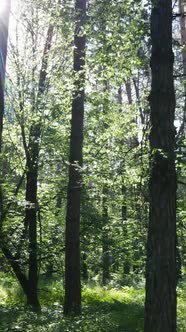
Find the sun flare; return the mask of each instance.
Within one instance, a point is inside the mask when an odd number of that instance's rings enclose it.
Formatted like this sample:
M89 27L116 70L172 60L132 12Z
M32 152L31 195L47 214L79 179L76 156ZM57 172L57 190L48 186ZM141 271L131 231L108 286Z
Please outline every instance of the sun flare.
M3 14L5 11L8 5L9 0L0 0L0 14Z

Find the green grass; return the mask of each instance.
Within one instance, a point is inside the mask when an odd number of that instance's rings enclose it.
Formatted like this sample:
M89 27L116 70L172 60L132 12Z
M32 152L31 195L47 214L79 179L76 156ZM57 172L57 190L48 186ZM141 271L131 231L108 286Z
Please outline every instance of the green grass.
M177 305L177 321L178 331L181 332L186 332L186 280L183 280L180 284L177 291L178 298Z
M42 305L42 311L40 315L24 309L26 308L20 304L23 302L22 294L18 287L9 285L0 285L0 331L3 332L19 331L24 332L143 332L143 313L144 289L136 289L133 287L124 287L120 290L116 289L109 289L98 287L84 287L82 299L83 304L82 309L82 315L77 318L64 318L62 305L63 297L62 282L54 282L49 284L42 284L40 296ZM186 332L186 324L185 320L186 314L186 283L183 282L178 289L178 332Z
M117 290L113 289L109 290L97 287L98 288L91 289L89 288L84 290L83 295L83 303L87 304L90 310L95 310L95 316L99 316L100 323L103 323L103 327L99 326L99 329L96 331L106 331L110 332L114 331L121 332L139 332L143 330L143 312L144 290L136 290L132 287L125 287L121 290Z

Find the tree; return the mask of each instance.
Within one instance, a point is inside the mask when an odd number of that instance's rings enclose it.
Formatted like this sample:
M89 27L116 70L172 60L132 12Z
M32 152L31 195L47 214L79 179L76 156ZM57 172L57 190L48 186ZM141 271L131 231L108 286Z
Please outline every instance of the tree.
M150 98L151 120L150 142L151 154L151 161L150 165L151 169L149 185L150 197L150 203L149 224L147 246L146 281L145 322L145 332L176 332L176 183L175 160L175 130L174 126L175 98L173 79L173 67L174 57L172 49L172 0L158 0L152 2L151 25L151 36L152 44L151 63L152 78Z
M29 269L27 299L28 304L36 308L40 306L39 304L37 288L38 280L38 263L37 228L37 213L38 209L37 194L38 168L41 133L41 115L39 121L38 119L32 124L30 128L29 139L28 145L25 144L26 166L26 195L25 199L27 203L25 214L25 221L24 219L25 229L29 228L28 229L29 243ZM39 77L37 98L34 104L33 101L33 115L39 113L40 109L43 109L42 100L42 96L45 90L48 62L49 51L50 51L53 33L53 25L50 24L48 29L47 34L46 40L44 48L42 62Z
M37 197L38 185L38 177L39 157L41 138L42 121L44 104L43 101L46 89L47 73L49 56L49 52L51 47L53 32L53 27L50 23L45 37L41 36L43 49L39 45L40 62L37 57L38 37L37 22L35 13L31 2L28 6L31 12L30 16L26 20L25 30L22 38L27 38L28 48L27 53L31 50L30 63L33 64L29 68L31 75L31 89L27 86L27 90L22 88L25 84L30 84L24 80L26 76L21 75L20 65L22 60L22 52L26 51L19 47L18 43L14 48L12 44L12 52L15 59L16 67L17 72L15 76L17 80L18 89L14 92L18 97L19 112L15 111L20 130L23 148L23 153L19 155L21 162L24 167L23 174L18 182L14 194L17 195L24 185L25 193L24 216L17 227L13 226L14 230L11 234L11 240L9 244L7 238L8 236L4 230L5 222L10 208L14 202L13 201L9 204L4 204L5 206L2 219L3 223L2 242L1 247L4 254L22 287L27 299L27 304L31 306L35 311L40 310L37 287L39 274L38 261L37 225L38 223L38 201ZM27 125L25 95L27 95L27 102L29 99L29 110L33 116L29 120L29 128ZM16 229L19 228L19 233L16 238ZM14 242L14 236L16 239L16 247L13 246ZM27 272L25 266L28 266ZM37 68L37 60L39 64Z
M70 141L69 164L69 178L67 196L66 230L65 239L65 289L64 312L66 315L71 314L79 314L81 311L81 293L80 270L80 243L79 239L80 217L80 212L82 177L81 173L82 163L83 128L84 108L84 89L85 71L84 67L85 63L85 34L86 6L86 0L76 0L75 5L75 17L76 21L75 25L74 48L74 73L75 77L74 86L74 90L72 100L72 108L71 131Z

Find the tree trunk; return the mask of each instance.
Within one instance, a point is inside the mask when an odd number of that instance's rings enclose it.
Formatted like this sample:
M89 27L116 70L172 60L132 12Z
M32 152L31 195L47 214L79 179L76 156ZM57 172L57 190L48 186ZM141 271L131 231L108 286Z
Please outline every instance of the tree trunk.
M38 257L37 238L37 187L38 171L39 153L41 134L41 124L39 120L31 126L30 131L30 138L27 156L27 168L26 191L26 201L27 203L25 220L26 228L28 224L29 242L29 273L28 278L29 290L27 294L27 303L32 306L34 310L39 310L40 307L38 297L38 292L37 288L38 280L38 262L37 255ZM39 77L38 90L36 105L33 104L33 111L38 112L42 104L41 98L45 90L47 71L49 51L51 47L52 38L53 34L53 25L50 24L47 33L46 43L44 48L41 68Z
M82 255L82 270L81 268L82 272L82 278L85 283L89 282L88 281L88 274L87 259L87 254L84 252Z
M126 242L127 242L128 235L127 224L126 219L127 221L127 214L126 197L126 187L124 183L124 178L123 176L122 183L122 201L123 199L122 206L122 215L123 231L123 235ZM124 261L123 270L124 276L129 274L130 272L130 255L129 250L127 247L127 243L123 250L124 256Z
M25 228L28 228L29 248L29 266L28 281L29 289L26 294L27 298L27 303L32 306L33 310L39 310L40 308L38 297L38 292L37 288L38 280L38 263L37 232L37 185L38 173L39 151L41 135L41 125L40 118L37 122L32 124L30 129L29 140L29 144L26 148L27 167L26 182L26 197L25 197L27 204L25 214ZM33 99L33 113L38 112L42 104L41 99L45 89L49 51L51 47L52 38L53 34L53 27L50 23L47 33L47 36L43 54L41 69L39 74L38 91L36 103L35 102L35 96Z
M175 97L173 79L173 66L174 58L172 50L172 0L158 0L152 3L151 26L152 52L151 59L152 81L150 98L151 116L150 149L151 147L151 170L149 186L150 194L150 209L147 248L146 279L145 320L145 332L176 332L176 187L175 156L174 152L175 146L175 130L174 125Z
M82 181L81 169L82 165L83 126L84 110L84 86L85 76L84 72L85 56L85 38L84 27L86 16L86 0L76 0L75 6L76 16L76 23L74 41L75 46L74 51L74 74L76 78L74 83L75 89L73 94L72 107L71 133L70 142L69 173L69 179L67 195L66 231L65 236L65 290L64 313L65 315L74 314L80 314L81 310L81 293L80 270L80 243L79 238L80 216L80 204Z
M38 143L34 143L34 141L31 142L30 147L32 154L30 164L29 162L27 166L28 168L26 180L26 201L27 205L26 207L25 224L28 225L29 241L29 274L28 276L29 290L27 294L27 303L34 308L39 308L39 303L37 291L38 275L37 249L37 188L38 168L38 164L39 150ZM33 136L32 139L36 139Z
M127 236L127 222L126 224L127 216L127 211L126 198L126 194L125 177L124 179L125 173L125 164L123 161L122 178L122 185L121 189L122 197L121 216L122 218L123 232L124 239L126 242ZM129 260L128 251L125 246L123 249L124 256L123 271L124 275L129 274L130 272L130 264ZM129 105L133 104L132 103L132 99L131 88L130 80L127 80L129 81L125 84L128 101ZM122 93L122 88L120 85L120 88L118 90L118 100L120 107L120 112L122 112L122 106L123 102ZM124 143L123 139L121 142L121 148L123 147Z
M108 225L108 217L109 219L108 212L107 200L108 194L108 190L106 186L103 189L103 200L102 207L103 205L102 220L103 221L102 228L102 255L103 259L102 264L102 282L103 286L107 285L109 281L110 277L110 259L109 242Z

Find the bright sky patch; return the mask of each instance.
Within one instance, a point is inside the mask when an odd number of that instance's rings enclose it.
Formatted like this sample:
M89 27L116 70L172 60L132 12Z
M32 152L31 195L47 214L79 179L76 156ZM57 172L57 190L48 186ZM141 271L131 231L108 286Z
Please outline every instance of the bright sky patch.
M0 0L0 14L4 14L2 13L5 12L7 5L7 0Z

